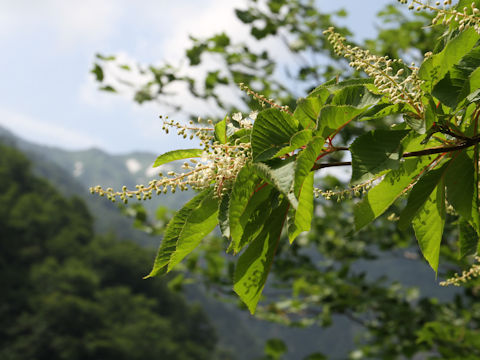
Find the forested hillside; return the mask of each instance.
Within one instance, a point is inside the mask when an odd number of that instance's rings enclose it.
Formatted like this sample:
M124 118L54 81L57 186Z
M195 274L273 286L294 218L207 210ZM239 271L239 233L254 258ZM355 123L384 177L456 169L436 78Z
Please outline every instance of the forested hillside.
M66 199L48 182L32 175L30 162L19 151L0 145L0 172L0 288L0 358L9 360L42 359L50 360L61 359L213 359L215 351L216 334L202 310L187 305L181 297L168 289L165 280L143 281L144 265L151 261L152 253L131 242L119 242L112 236L98 236L94 234L92 218L83 201L76 197Z

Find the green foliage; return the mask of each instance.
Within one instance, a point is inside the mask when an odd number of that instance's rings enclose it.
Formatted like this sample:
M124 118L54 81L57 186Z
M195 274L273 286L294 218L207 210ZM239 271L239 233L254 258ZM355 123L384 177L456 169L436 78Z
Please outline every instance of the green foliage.
M272 75L268 56L251 53L247 47L233 55L230 40L218 45L216 36L196 43L187 54L193 66L201 63L201 54L217 52L226 59L228 76L220 80L217 75L207 74L209 92L202 97L213 96L221 108L225 106L214 93L215 85L228 83L229 79L244 83L241 87L265 108L259 112L252 127L239 125L235 115L218 123L212 137L213 154L218 157L221 149L243 145L251 148L242 167L215 168L219 162L217 158L210 164L218 174L226 170L233 174L226 186L223 178L210 181L201 194L212 192L219 208L217 221L225 241L230 243L227 250L240 255L234 269L234 291L254 314L272 267L281 281L289 281L293 294L288 300L276 302L260 314L267 318L303 326L313 322L306 313L325 326L330 325L334 313L345 315L368 330L369 337L381 341L381 346L371 341L351 357L364 358L410 358L423 350L416 342L417 337L443 355L454 359L454 346L449 339L444 349L441 344L446 335L435 333L427 324L443 316L443 309L433 300L422 299L412 311L412 297L397 287L373 284L351 269L349 261L356 258L377 256L364 244L375 242L380 249L391 249L400 243L402 235L381 217L389 208L394 211L389 218L395 221L397 212L401 213L398 226L404 232L412 224L421 253L436 273L441 270L439 266L442 255L451 260L455 249L462 257L477 252L480 232L478 185L478 119L480 114L478 84L479 64L478 10L470 5L458 18L472 16L470 26L460 25L453 15L443 36L435 39L446 28L437 27L424 31L420 20L407 22L403 14L390 6L382 15L408 25L399 30L405 37L400 39L393 29L383 31L379 42L369 42L372 48L379 47L394 58L398 55L411 56L413 50L432 51L418 67L406 65L403 61L375 55L350 44L341 36L347 31L328 29L325 37L308 34L314 32L306 19L317 19L311 26L330 23L330 17L320 17L311 4L293 1L266 1L266 11L259 6L237 11L239 19L250 26L252 36L259 40L273 35L282 29L289 29L289 34L298 44L289 43L291 52L306 50L327 53L339 63L321 73L314 67L299 69L298 79L315 79L308 96L295 102ZM352 165L352 188L337 192L314 189L315 173L326 167ZM170 234L162 242L154 270L180 246L178 240L192 207L191 201L175 215ZM346 194L355 194L370 188L369 192L354 205L353 220L337 210L333 217L328 206L323 203L316 217L313 196L319 194L343 200ZM362 70L371 78L343 79L330 77L343 71L338 55L346 57L354 69L347 76ZM309 255L308 241L319 243L320 254L330 258L317 266ZM235 72L233 64L241 64L252 70L262 59L268 64L251 74ZM321 229L294 242L301 232L308 231L319 216L323 218ZM459 315L462 305L454 304L451 309L464 321L469 315ZM342 151L350 151L352 162L342 162ZM249 84L259 84L260 96L248 88ZM304 14L304 26L297 26L296 15ZM283 227L287 228L289 243L282 240ZM360 230L369 231L368 241L355 240L365 235ZM258 104L245 100L252 110L259 110ZM332 43L335 52L327 51L326 39ZM427 4L429 8L441 15L443 10ZM273 103L271 96L289 108ZM206 228L214 228L209 216ZM452 235L452 225L457 225L457 233ZM206 215L214 213L211 205ZM408 195L406 207L402 198ZM472 349L479 347L472 341ZM346 234L343 228L353 230Z
M345 128L355 122L393 114L403 114L405 121L399 128L380 129L362 134L350 145L352 172L351 183L361 187L368 183L374 188L354 208L355 226L358 231L380 216L403 194L410 191L408 202L400 217L399 227L405 228L412 224L423 255L437 273L446 212L445 207L445 186L449 189L447 198L462 221L467 222L478 231L478 198L474 193L477 164L463 150L477 147L480 138L477 134L479 107L459 121L456 107L436 96L437 85L445 78L452 80L455 73L455 82L442 82L443 88L453 84L461 89L462 97L455 104L470 95L471 87L465 83L478 67L476 59L478 33L472 28L460 32L454 29L440 52L427 58L419 69L406 67L402 61L376 57L362 50L354 51L344 44L345 40L331 29L325 32L339 54L348 57L354 66L365 71L373 80L360 79L343 81L333 80L319 86L304 100L299 101L299 109L293 113L254 93L260 102L271 104L272 108L260 111L251 128L236 114L231 120L227 117L215 126L211 145L205 145L206 153L213 145L212 166L217 174L212 185L207 182L203 191L183 207L173 218L167 228L150 276L168 271L195 248L206 235L220 222L224 238L232 240L229 249L237 253L249 245L240 257L235 270L234 289L253 314L259 299L276 252L284 223L288 226L290 243L303 231L308 231L313 217L313 171L329 165L321 162L324 157L343 149L335 147L331 141ZM251 146L251 154L242 151L243 166L223 165L217 157L223 151L229 159L241 156L228 150ZM160 156L155 164L201 154L201 150L177 150ZM419 142L412 141L415 133L426 132L426 137ZM472 136L464 135L462 129L475 129ZM471 252L472 245L463 245L464 251ZM382 176L383 180L377 184L371 180ZM227 175L232 183L223 184ZM404 147L416 150L404 152ZM117 195L110 192L109 197Z

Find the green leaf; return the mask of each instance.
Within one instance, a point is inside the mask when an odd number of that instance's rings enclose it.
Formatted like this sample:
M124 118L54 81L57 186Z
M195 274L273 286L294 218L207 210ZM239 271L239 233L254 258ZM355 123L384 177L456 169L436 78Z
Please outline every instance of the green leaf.
M327 89L323 89L323 92L318 94L318 96L298 100L296 109L293 116L300 124L304 129L314 129L316 126L317 119L321 108L330 94Z
M287 220L288 230L288 235L291 244L300 233L310 230L313 216L314 204L313 190L314 174L315 173L311 172L306 177L301 188L298 200L299 200L297 209L291 208L290 207Z
M168 163L173 161L191 158L198 157L202 157L203 150L199 149L181 149L177 150L173 150L158 156L153 165L153 167L157 167L166 163Z
M260 179L255 173L251 166L246 165L238 173L230 195L229 210L230 233L232 238L233 249L238 251L238 244L240 244L245 224L243 224L239 221L247 206L251 200Z
M357 138L350 147L352 159L352 172L351 185L358 184L371 179L375 176L390 169L398 169L402 155L402 149L401 142L408 134L410 130L391 131L393 130L376 130L367 133Z
M441 81L437 83L434 88L432 94L444 104L454 109L469 95L473 92L478 89L480 81L480 48L476 47L465 56L464 56L459 63L454 65Z
M338 129L343 126L347 124L364 111L363 109L360 109L353 106L343 105L326 105L321 109L319 117L319 121L317 125L318 130L318 134L324 138L326 138L332 134Z
M268 185L257 191L250 202L239 220L242 227L243 231L240 241L237 243L231 243L235 254L241 251L243 247L251 243L263 230L266 225L265 218L270 215L272 206L277 203L280 193L271 187L273 186Z
M369 78L362 78L350 79L339 82L334 78L319 86L312 91L308 96L316 96L320 92L326 89L332 94L336 93L346 87L354 86L359 85L364 85L368 89L373 91L375 88L373 79Z
M307 145L305 149L300 152L297 156L295 165L294 184L294 195L298 198L301 189L304 181L308 174L312 172L312 169L319 154L320 154L324 144L324 139L320 137L314 137Z
M274 157L278 157L287 154L300 148L304 146L311 140L312 136L312 130L308 129L306 129L298 132L293 135L290 140L290 145L283 148L279 151L275 155Z
M205 226L202 226L200 236L208 230L207 227L211 225L210 220L212 214L207 213L212 211L211 203L213 198L213 189L206 189L192 199L182 208L176 213L167 226L165 230L164 236L157 254L152 271L145 278L153 277L160 273L164 273L168 271L168 266L173 255L177 249L177 244L184 228L188 228L190 226L195 226L195 223L190 223L190 217L194 221L198 221L203 216L207 215ZM205 211L202 206L209 205L210 206L209 210ZM214 226L208 232L212 231ZM201 214L205 212L205 215ZM216 209L214 213L216 214Z
M296 210L298 203L298 201L294 194L293 186L294 182L295 168L296 163L295 158L291 157L285 160L275 159L267 163L253 163L253 167L258 175L265 181L275 187L278 191L286 196L292 205Z
M291 137L298 131L298 122L290 115L277 109L268 109L259 113L254 123L251 137L251 141L253 161L256 162L268 160L275 156L282 148L289 145Z
M234 276L234 290L246 305L252 314L254 313L262 292L276 252L280 238L281 233L288 208L288 202L284 200L272 211L271 215L265 218L265 227L251 243L239 259L236 266Z
M224 118L224 119L216 124L215 125L215 130L214 132L215 140L222 144L225 144L227 141L227 135L226 122L226 118Z
M357 231L367 225L387 210L391 205L415 179L422 170L431 161L430 157L426 156L414 159L408 159L400 165L397 170L393 170L386 174L384 180L370 190L363 200L355 205L354 210L355 226Z
M440 169L430 171L422 176L414 186L410 192L407 204L404 210L402 211L398 225L400 229L405 229L409 227L413 219L428 199L433 191L438 185L448 168L449 163L445 163Z
M251 12L247 10L245 11L237 9L235 9L235 13L238 19L244 23L247 24L251 23L257 19Z
M331 101L331 105L348 105L360 109L365 109L373 105L377 104L382 97L382 95L377 95L369 91L365 86L361 85L355 85L353 86L348 86L343 88L335 94Z
M171 258L168 264L168 271L171 271L173 267L198 246L202 239L212 231L218 223L218 214L219 200L211 189L202 200L197 207L192 210L182 228L177 241L175 251L172 253Z
M466 221L463 220L459 222L460 244L460 258L464 258L466 256L474 254L477 252L478 245L479 241L479 237L477 233L473 227Z
M419 71L419 77L426 82L422 87L428 92L432 91L434 87L452 68L456 64L473 48L480 37L473 27L462 32L457 36L449 41L441 52L432 56L425 61L423 63Z
M437 274L440 252L440 248L445 220L445 191L443 182L440 182L430 195L426 203L421 208L413 220L413 226L416 237L423 255L435 272Z
M465 151L462 151L457 154L454 154L445 177L445 181L447 189L447 200L454 208L457 213L468 222L472 217L472 209L475 209L474 192L475 188L474 175L475 170L473 160L467 155ZM473 211L478 214L478 209Z
M385 117L390 116L402 114L408 112L412 112L413 110L409 105L402 103L392 104L389 102L384 103L380 103L373 106L369 109L364 112L359 118L360 121L366 121Z
M255 239L258 234L262 231L265 225L265 218L270 214L272 205L279 194L278 192L274 191L272 186L265 184L258 189L254 191L242 213L238 218L231 218L231 222L233 231L232 241L229 250L233 250L234 254L240 252L244 246L248 244Z
M265 350L265 354L269 356L273 359L280 359L283 354L287 352L287 347L283 340L279 339L270 339L266 341Z
M219 204L218 215L218 222L219 226L223 239L230 239L230 233L229 212L230 196L230 192L223 195Z
M101 82L103 81L104 77L104 73L102 67L95 63L94 66L95 67L91 70L91 74L92 73L95 75L96 81Z
M109 92L116 92L116 89L109 85L105 85L107 86L99 87L99 90Z

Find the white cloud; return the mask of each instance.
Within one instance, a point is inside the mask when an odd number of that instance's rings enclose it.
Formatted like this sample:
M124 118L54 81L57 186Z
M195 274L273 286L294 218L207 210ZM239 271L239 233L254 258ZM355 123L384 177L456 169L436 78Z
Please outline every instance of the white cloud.
M17 0L0 2L0 38L23 33L44 31L48 29L52 30L55 39L62 48L77 48L80 44L91 43L100 43L109 37L113 32L122 14L122 8L113 0L84 0L80 1L68 0L46 0L40 1Z
M74 164L73 176L78 177L83 174L84 170L84 166L83 162L79 161L76 161Z
M0 124L24 139L34 142L40 142L47 145L62 147L66 149L83 149L94 146L98 146L101 142L90 134L86 134L69 129L37 119L28 115L4 108L0 108Z
M134 158L128 158L125 163L126 167L130 173L134 174L138 172L141 168L142 166L138 160Z

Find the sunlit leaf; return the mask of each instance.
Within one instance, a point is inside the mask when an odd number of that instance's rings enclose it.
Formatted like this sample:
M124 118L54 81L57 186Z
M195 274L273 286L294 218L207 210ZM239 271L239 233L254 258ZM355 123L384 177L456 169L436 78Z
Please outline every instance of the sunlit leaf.
M193 158L202 156L203 150L199 149L181 149L177 150L173 150L158 156L153 165L153 167L157 167L170 162L178 160Z
M427 155L416 159L408 159L402 163L397 170L393 170L386 174L384 179L377 185L371 189L362 201L356 204L354 208L355 228L359 230L371 222L386 211L390 206L418 176L425 166L427 166L431 160Z
M289 145L291 137L298 131L298 124L291 115L277 109L272 108L263 111L259 113L254 123L251 137L252 155L255 162L268 160L275 156L281 149Z
M278 207L273 210L270 216L265 218L265 226L261 233L253 240L243 254L239 258L235 269L234 280L234 290L246 305L252 314L253 314L259 301L278 246L278 244L288 208L288 201L282 200Z
M424 205L420 209L417 214L413 219L413 227L421 250L423 255L435 272L437 273L438 269L440 250L440 246L442 238L445 219L445 188L442 181L433 191Z
M352 158L352 173L351 184L357 184L368 180L381 173L389 170L398 168L402 154L401 141L406 137L409 132L408 130L393 131L391 130L376 130L367 133L357 138L350 147Z

